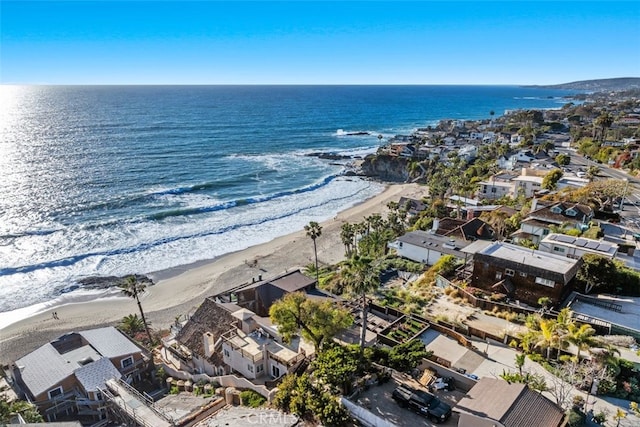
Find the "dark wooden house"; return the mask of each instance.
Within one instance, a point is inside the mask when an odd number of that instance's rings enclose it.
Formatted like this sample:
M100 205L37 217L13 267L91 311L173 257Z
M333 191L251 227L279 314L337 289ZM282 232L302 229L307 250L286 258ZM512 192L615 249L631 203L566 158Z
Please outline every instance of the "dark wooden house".
M573 280L580 266L582 261L506 243L500 242L494 242L490 243L478 241L468 246L462 251L473 254L473 270L471 281L473 286L490 292L505 294L509 297L535 306L540 297L549 297L553 303L557 303L570 292Z

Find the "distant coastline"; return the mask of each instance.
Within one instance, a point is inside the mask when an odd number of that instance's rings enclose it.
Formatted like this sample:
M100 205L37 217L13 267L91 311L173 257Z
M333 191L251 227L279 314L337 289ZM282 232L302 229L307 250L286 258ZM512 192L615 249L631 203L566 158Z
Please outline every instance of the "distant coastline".
M634 89L640 89L640 78L636 77L623 77L619 78L600 79L577 81L573 82L549 85L527 85L522 87L548 89L573 90L593 92L608 91L622 91Z

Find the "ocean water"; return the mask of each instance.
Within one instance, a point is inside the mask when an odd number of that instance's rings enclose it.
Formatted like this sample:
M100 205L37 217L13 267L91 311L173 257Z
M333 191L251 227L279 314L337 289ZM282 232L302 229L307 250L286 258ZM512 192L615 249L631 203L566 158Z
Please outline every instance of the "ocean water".
M81 277L153 272L214 257L261 243L301 228L311 220L321 221L382 191L381 183L342 176L346 166L306 155L312 152L329 152L357 156L370 153L393 134L406 133L444 118L463 119L489 118L492 109L497 115L514 108L557 108L566 102L563 91L501 86L113 86L105 87L57 86L1 86L0 97L0 314L71 296L87 298L95 291L82 290L75 281ZM348 136L348 132L367 131L372 135Z

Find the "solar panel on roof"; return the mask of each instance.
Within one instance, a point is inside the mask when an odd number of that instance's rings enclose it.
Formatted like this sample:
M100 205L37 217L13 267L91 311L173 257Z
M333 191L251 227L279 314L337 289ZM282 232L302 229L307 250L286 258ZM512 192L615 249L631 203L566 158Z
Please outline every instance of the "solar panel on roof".
M591 241L592 242L588 242L586 246L589 249L596 249L600 246L599 242Z
M583 239L577 239L574 243L574 245L581 247L586 247L589 242Z
M564 243L572 243L574 240L574 238L570 236L566 235L557 235L556 238L556 240Z

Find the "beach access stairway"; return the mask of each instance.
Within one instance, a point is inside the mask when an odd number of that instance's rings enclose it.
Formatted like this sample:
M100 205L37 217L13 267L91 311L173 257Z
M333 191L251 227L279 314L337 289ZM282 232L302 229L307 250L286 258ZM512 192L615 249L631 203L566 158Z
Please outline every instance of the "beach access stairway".
M171 419L154 406L153 402L148 398L141 394L132 387L122 380L111 379L106 382L106 388L101 390L106 399L113 404L113 409L133 421L138 425L145 427L170 427L175 425Z

